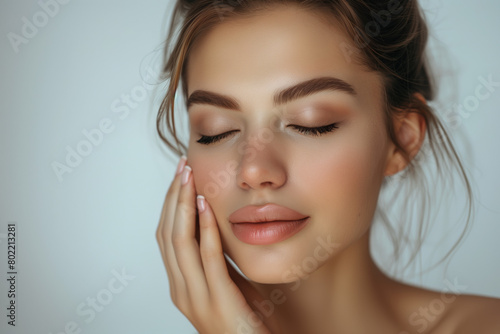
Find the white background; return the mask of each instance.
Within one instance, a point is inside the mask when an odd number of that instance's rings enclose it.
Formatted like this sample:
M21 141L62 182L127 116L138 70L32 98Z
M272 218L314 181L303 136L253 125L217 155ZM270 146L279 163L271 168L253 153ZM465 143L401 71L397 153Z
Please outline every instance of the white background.
M144 70L149 66L157 68L172 1L80 1L74 0L65 5L16 52L7 37L10 32L22 35L23 17L31 21L42 8L34 1L4 1L0 2L0 114L0 320L0 333L61 333L72 320L86 333L195 333L194 329L170 301L167 277L154 235L165 194L173 176L176 160L163 151L156 137L155 120L159 97L151 93L132 107L127 115L113 112L112 104L123 107L122 94L140 93L145 78L148 89L155 80ZM451 134L458 138L462 132L469 137L471 150L462 143L457 147L467 158L466 165L472 174L480 203L471 233L452 260L446 277L459 279L469 293L500 297L500 265L498 261L500 228L500 160L499 156L500 92L498 88ZM476 90L479 75L500 82L499 2L493 0L478 2L460 0L424 1L432 34L433 52L440 67L443 104L461 103ZM74 149L85 137L81 131L96 129L103 119L110 119L113 128L81 163L59 180L51 166L55 161L64 163L68 146ZM17 222L17 270L17 327L13 329L7 325L6 244L5 233L9 222ZM113 271L123 271L133 277L92 320L77 313L77 308L106 289L114 276ZM443 279L437 275L427 275L420 282L428 287L443 288Z

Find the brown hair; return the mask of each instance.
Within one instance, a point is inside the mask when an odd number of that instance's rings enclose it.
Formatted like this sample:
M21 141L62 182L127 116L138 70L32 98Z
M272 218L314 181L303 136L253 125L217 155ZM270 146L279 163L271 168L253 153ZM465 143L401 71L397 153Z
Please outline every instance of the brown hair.
M179 156L187 152L186 146L178 139L175 127L175 99L179 83L186 103L187 89L185 65L190 49L197 37L224 19L253 15L277 5L296 5L330 17L346 31L352 40L340 46L348 59L352 59L372 71L378 72L384 80L386 107L384 111L388 136L408 161L408 166L396 177L386 177L382 187L387 188L390 180L403 178L405 182L399 182L391 194L397 199L406 188L404 209L408 207L415 196L421 195L421 217L417 219L418 238L412 247L407 241L402 245L397 243L412 227L411 221L418 215L414 214L399 222L399 232L390 225L385 211L377 210L394 240L394 256L396 261L404 251L401 246L411 248L408 264L414 259L419 250L428 227L427 208L430 202L430 186L436 186L436 182L429 177L433 172L423 173L423 161L432 158L440 180L450 179L450 170L455 167L467 193L467 220L459 239L448 252L436 265L447 258L466 234L473 209L471 198L472 192L465 170L444 126L434 112L418 95L430 102L435 96L425 52L428 32L421 10L416 0L402 1L326 0L199 0L195 1L177 1L166 41L163 74L168 81L168 87L157 116L157 130L162 141ZM426 142L412 160L396 137L392 120L400 114L406 112L416 112L424 118L427 130ZM165 124L171 138L162 130Z

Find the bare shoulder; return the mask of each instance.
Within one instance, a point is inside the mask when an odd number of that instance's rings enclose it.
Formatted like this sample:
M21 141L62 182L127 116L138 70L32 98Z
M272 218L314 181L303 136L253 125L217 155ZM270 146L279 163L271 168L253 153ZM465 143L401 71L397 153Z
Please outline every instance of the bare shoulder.
M442 322L443 326L453 329L450 333L459 334L479 333L492 334L500 334L500 299L491 297L471 295L459 295L454 303L450 304L449 310Z
M398 297L393 300L397 305L397 310L401 323L405 329L402 333L439 334L500 334L500 299L491 297L463 294L464 289L456 282L449 282L447 291L436 291L403 283L399 283L392 286L392 291L397 293Z

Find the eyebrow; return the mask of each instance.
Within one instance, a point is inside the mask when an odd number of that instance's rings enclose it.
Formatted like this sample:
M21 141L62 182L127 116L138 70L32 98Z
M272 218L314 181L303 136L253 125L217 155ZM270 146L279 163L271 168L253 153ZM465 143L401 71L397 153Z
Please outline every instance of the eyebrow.
M352 85L340 79L332 77L320 77L304 81L276 92L274 96L274 106L280 105L320 92L329 90L332 91L341 91L353 95L357 94ZM196 90L191 94L187 100L187 109L194 104L206 104L218 107L240 111L241 109L237 101L230 97L220 94L204 90Z

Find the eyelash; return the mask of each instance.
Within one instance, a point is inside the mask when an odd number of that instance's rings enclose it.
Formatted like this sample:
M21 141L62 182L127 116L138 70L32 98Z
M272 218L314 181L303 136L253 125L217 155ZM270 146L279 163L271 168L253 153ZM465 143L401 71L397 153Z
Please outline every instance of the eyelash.
M334 123L319 127L315 127L309 128L296 125L289 125L297 129L301 133L308 135L315 136L319 136L333 131L338 128L338 123ZM196 141L201 144L208 145L219 141L227 137L234 132L236 132L239 130L233 130L228 132L213 136L206 136L202 135L200 139Z

